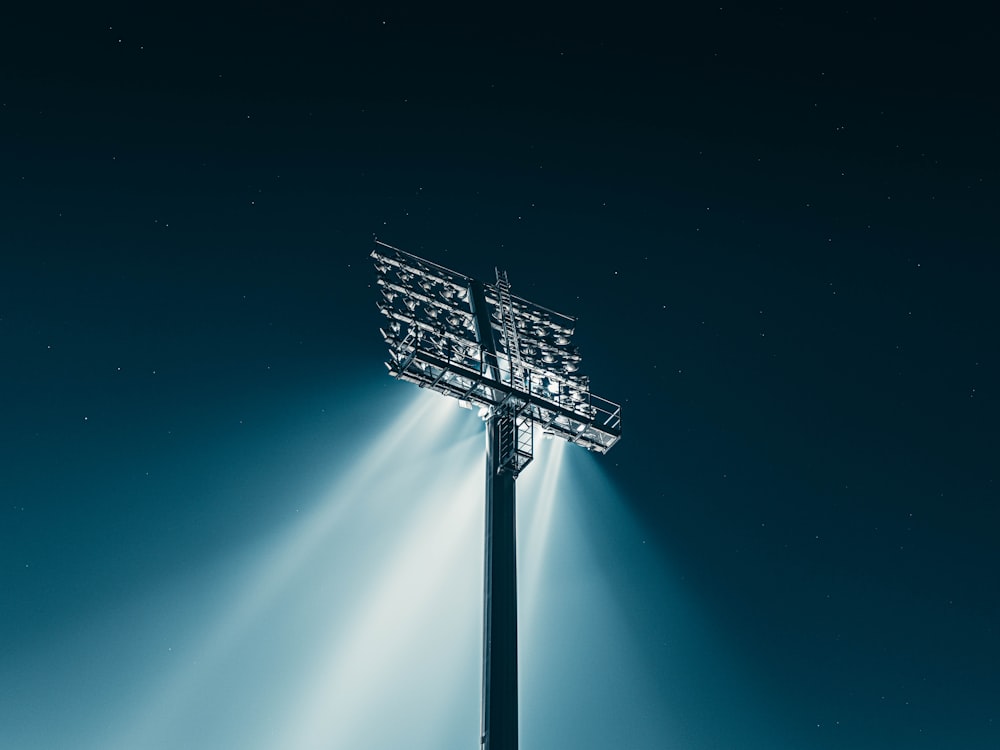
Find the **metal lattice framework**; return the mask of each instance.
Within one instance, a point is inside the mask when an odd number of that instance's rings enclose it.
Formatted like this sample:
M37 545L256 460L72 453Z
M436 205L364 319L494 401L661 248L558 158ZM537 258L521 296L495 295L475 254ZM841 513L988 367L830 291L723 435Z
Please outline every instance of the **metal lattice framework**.
M532 458L532 424L538 424L544 432L603 454L621 438L621 406L591 394L588 377L578 374L581 357L571 341L576 320L512 295L506 273L497 270L497 284L485 284L378 241L372 254L383 299L378 306L389 322L381 331L390 352L386 365L391 376L434 390L489 413L500 414L512 420L512 435L508 435L504 465L516 475Z

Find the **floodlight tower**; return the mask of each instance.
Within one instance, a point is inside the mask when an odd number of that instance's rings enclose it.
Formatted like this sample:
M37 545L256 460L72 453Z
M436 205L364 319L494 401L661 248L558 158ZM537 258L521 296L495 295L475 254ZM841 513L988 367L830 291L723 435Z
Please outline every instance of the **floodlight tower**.
M457 399L461 405L476 409L487 424L482 731L481 743L486 750L518 750L515 479L533 458L535 424L545 433L605 454L621 437L621 406L590 394L588 378L578 374L580 356L571 343L575 320L512 295L506 273L497 269L495 285L475 280L376 240L372 256L382 297L378 306L389 322L381 331L389 350L388 374Z

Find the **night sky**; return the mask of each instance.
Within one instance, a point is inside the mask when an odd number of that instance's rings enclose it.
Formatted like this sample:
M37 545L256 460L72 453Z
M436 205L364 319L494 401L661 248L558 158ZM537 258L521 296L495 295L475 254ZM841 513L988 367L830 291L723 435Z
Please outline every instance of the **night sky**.
M598 12L467 8L458 14L357 3L352 9L98 10L9 14L0 31L0 537L0 748L383 748L420 726L414 747L478 747L481 523L447 504L469 467L477 473L482 424L455 408L453 431L430 440L426 419L411 420L400 444L379 450L423 392L386 377L371 252L374 237L483 281L506 268L515 294L579 318L576 339L595 393L623 404L623 440L605 457L566 448L547 545L532 542L530 480L545 488L543 456L518 484L526 550L545 554L520 570L532 610L522 609L522 748L962 748L1000 748L1000 407L997 62L989 19L952 8L906 14L877 8L692 7L649 15L614 4ZM471 556L434 570L472 573L436 599L415 593L408 618L374 606L362 632L376 654L418 619L430 644L448 617L462 646L451 671L407 657L381 671L334 625L377 587L379 569L434 509L470 529ZM352 719L385 705L415 707L397 737L385 716L295 734L297 710L327 711L302 652L327 636L338 678L372 683L352 697ZM268 550L306 514L349 501L326 490L358 474L367 455L375 461L350 496L380 498L351 505L305 571L270 580ZM211 628L243 591L271 592L236 632ZM159 724L140 721L168 682L176 699ZM481 514L480 473L464 500Z

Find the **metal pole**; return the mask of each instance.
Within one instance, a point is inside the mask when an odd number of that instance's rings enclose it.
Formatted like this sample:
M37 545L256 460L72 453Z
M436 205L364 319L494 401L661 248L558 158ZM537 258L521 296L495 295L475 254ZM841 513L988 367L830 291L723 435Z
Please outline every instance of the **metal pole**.
M517 645L516 552L515 521L515 477L510 471L501 471L500 441L502 432L499 415L494 414L489 418L487 433L484 600L483 707L481 743L486 750L518 750Z

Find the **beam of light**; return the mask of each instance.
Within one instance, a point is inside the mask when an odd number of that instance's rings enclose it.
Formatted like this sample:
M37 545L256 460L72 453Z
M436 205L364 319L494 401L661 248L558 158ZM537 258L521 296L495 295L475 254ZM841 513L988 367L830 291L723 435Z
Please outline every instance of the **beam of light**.
M314 750L331 747L376 747L421 746L419 736L427 735L429 748L436 729L433 719L446 717L450 690L456 674L466 673L466 689L477 687L482 545L482 446L477 438L472 451L464 451L472 467L458 483L428 476L426 486L415 491L425 507L397 541L356 608L337 629L339 613L332 613L330 629L337 628L334 638L317 655L317 667L291 703L295 708L279 738L280 746ZM473 710L465 718L470 746L478 733L478 713ZM447 604L453 613L441 610Z
M745 744L748 726L761 737L774 736L768 725L774 715L756 694L756 687L718 628L706 619L694 596L630 511L631 501L607 478L599 457L567 446L544 524L546 541L529 619L519 633L521 750L557 747L591 750L619 747L652 750L673 746L702 750L718 747L763 748L763 743ZM787 745L776 738L769 746ZM676 496L668 502L684 502Z
M117 748L154 747L156 738L168 735L171 724L183 714L206 681L217 672L254 626L281 597L299 574L327 545L336 544L336 532L346 517L371 500L371 490L413 441L422 439L435 444L448 432L448 425L455 420L455 411L437 395L421 392L379 437L358 454L347 471L333 485L322 502L293 526L251 553L236 594L227 598L214 622L208 625L205 635L187 667L160 679L142 710L128 722L117 740L107 746ZM295 502L284 498L280 502Z
M558 461L557 474L545 477L535 520L545 540L543 554L529 574L531 602L521 635L521 750L560 746L581 749L614 747L657 748L674 746L670 738L678 738L669 702L663 701L658 682L663 676L649 672L651 655L633 628L637 619L669 616L661 628L671 639L680 628L669 623L686 621L685 604L672 578L643 543L641 531L627 510L628 504L604 476L593 455L568 447ZM624 586L640 586L656 597L637 611L619 595ZM532 539L525 556L535 547Z
M568 448L564 440L540 440L536 433L537 456L535 461L541 465L532 467L535 471L528 470L519 481L517 506L518 520L518 565L519 571L518 598L519 625L528 628L538 616L538 603L541 577L546 564L545 553L549 540L553 509L557 499L564 451Z

